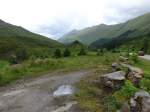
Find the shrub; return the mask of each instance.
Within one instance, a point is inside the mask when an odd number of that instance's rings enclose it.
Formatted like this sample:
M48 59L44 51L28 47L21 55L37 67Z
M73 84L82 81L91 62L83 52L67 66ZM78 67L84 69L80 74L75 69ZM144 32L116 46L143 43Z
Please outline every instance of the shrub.
M86 52L84 48L81 48L80 52L78 54L79 56L84 55L86 55Z
M98 49L97 52L97 56L98 56L102 55L100 49Z
M65 57L69 57L71 54L70 50L66 48L63 53L64 58Z
M11 64L16 64L20 63L25 60L29 58L28 52L27 52L26 48L18 48L15 52L15 53L11 55L9 60Z
M18 63L17 58L18 57L14 54L10 56L9 60L10 64L17 64Z
M0 72L0 86L2 82L2 74Z
M139 61L138 56L136 53L133 53L130 57L131 60L135 63L137 63Z
M28 57L27 49L23 48L19 48L21 49L18 49L16 53L17 59L17 60L22 61L26 59L28 59L29 55Z
M60 58L62 56L61 51L60 49L56 49L54 53L54 57L56 58Z
M143 42L143 47L142 51L143 49L145 53L148 53L149 45L149 40L148 39L144 39Z

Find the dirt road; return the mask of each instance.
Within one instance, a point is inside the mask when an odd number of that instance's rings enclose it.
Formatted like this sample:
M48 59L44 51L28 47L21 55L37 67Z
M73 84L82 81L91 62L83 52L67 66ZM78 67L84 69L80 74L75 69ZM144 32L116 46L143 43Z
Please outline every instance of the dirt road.
M57 73L52 76L50 74L28 81L20 82L22 83L12 85L0 90L0 112L69 112L70 108L78 102L74 101L70 95L68 96L55 97L53 94L54 92L59 86L64 85L72 85L76 82L80 80L82 78L87 76L92 72L90 71L83 70L81 71L73 72L65 74L66 73Z
M150 55L146 55L142 56L139 56L142 58L148 60L150 60Z

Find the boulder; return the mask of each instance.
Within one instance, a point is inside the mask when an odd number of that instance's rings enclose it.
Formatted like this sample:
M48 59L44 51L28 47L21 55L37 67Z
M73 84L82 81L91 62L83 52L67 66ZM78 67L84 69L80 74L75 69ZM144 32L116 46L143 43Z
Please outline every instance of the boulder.
M144 51L139 51L138 54L140 56L144 56L145 55Z
M143 69L142 71L140 68L134 67L130 65L124 64L122 64L123 67L127 67L128 69L128 71L126 75L126 79L130 80L135 86L139 86L139 83L142 78L144 75Z
M119 57L119 61L123 62L127 62L128 60L128 58L121 56Z
M125 76L125 72L121 71L119 71L111 73L101 76L101 81L102 85L105 85L103 86L108 87L114 89L118 89L124 84Z
M136 92L134 96L134 98L133 96L130 100L130 106L131 112L133 111L134 112L150 112L150 94L147 92L143 90L139 90L141 91Z
M143 70L139 69L141 68L134 67L130 65L126 64L120 64L124 67L126 67L130 70L128 71L132 71L135 75L136 74L137 77L143 77L144 73Z
M112 63L111 68L112 66L113 71L120 71L121 69L119 64L115 62L116 63Z

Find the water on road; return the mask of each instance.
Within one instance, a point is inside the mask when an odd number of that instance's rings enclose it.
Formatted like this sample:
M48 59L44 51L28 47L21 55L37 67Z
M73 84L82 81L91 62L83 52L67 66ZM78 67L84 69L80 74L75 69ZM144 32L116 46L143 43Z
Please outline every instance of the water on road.
M83 70L84 71L80 71L72 72L67 74L61 73L52 74L48 74L44 76L38 78L25 81L18 83L20 84L15 84L7 87L3 89L0 88L0 112L70 112L69 109L74 105L77 103L72 97L73 96L68 94L74 94L74 89L73 84L78 81L82 78L87 76L91 74L91 71L87 71ZM77 112L75 111L70 111L73 112ZM55 97L58 96L60 97Z

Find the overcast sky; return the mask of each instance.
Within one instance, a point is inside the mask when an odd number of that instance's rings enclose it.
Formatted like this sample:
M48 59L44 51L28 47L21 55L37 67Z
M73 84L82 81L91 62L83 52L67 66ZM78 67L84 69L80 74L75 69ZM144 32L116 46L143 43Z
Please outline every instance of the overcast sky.
M114 24L126 21L127 20L145 13L150 12L150 0L0 0L0 19L10 23L24 27L29 30L37 33L45 35L54 39L57 39L64 34L73 29L80 29L103 23L108 24Z

